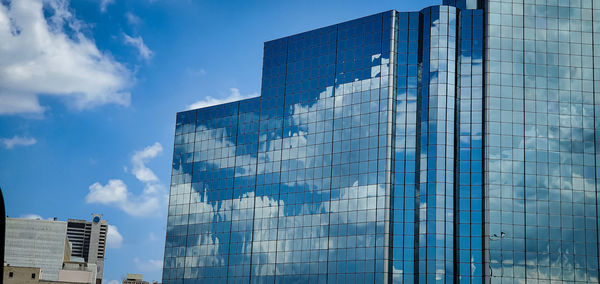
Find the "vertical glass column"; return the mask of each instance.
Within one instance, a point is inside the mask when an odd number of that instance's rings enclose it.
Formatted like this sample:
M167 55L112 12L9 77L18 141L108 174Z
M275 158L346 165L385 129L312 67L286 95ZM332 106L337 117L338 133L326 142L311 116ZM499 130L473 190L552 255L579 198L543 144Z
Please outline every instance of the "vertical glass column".
M524 161L525 150L524 131L524 55L523 51L524 43L523 15L524 11L524 1L506 1L502 3L489 1L486 7L486 57L485 142L485 193L488 205L486 209L488 232L485 237L486 249L489 259L487 276L491 283L525 282L525 275L524 182L525 178Z
M483 10L463 10L460 14L459 35L457 103L457 115L458 135L457 140L458 154L456 168L457 177L456 206L456 244L458 269L457 273L460 283L481 283L483 279L483 243L484 239L483 210L483 115Z
M166 236L164 260L163 279L163 283L173 283L180 282L184 277L186 249L186 237L188 233L188 219L192 172L196 126L196 111L177 113L176 122L174 148L170 190Z
M391 258L391 267L392 279L394 283L412 283L416 280L415 269L416 265L415 244L416 209L417 155L417 98L419 35L420 22L418 12L411 13L397 13L396 34L396 59L394 111L394 147L393 180L391 221L391 241L392 251Z
M194 148L194 164L192 178L192 189L189 205L189 223L187 235L186 261L185 265L186 271L184 282L199 279L209 282L227 281L232 223L232 215L234 183L236 168L234 155L236 151L238 119L238 102L203 109L198 112L196 122L196 142Z
M233 182L231 224L227 280L233 282L250 282L250 264L252 253L253 226L255 195L258 140L259 114L260 108L260 98L254 98L239 102L235 124L230 126L228 132L237 130L236 147L230 147L220 154L222 158L226 160L228 164L235 163L235 175L233 180L227 180Z
M385 230L388 206L386 194L386 166L388 150L387 140L392 131L387 125L389 95L388 91L391 24L391 11L338 25L334 103L331 187L331 201L329 235L328 268L328 279L329 283L362 282L383 282L387 250Z
M305 282L314 283L326 281L329 219L329 211L333 114L333 88L337 30L336 26L331 26L289 37L287 45L286 74L286 84L283 103L283 129L281 141L281 160L279 206L277 237L276 268L275 283Z
M600 165L600 66L597 65L600 63L600 1L592 1L592 17L593 25L592 48L594 66L593 77L594 107L594 137L595 141L594 145L595 157L595 176L596 206L596 220L597 228L600 228ZM597 247L597 256L600 257L600 232L596 231ZM592 173L589 168L588 168L585 173L588 183ZM600 279L600 271L596 272L596 279ZM598 258L595 259L599 262L598 268L600 269L600 262Z
M176 140L170 203L168 227L173 226L174 236L181 234L184 238L172 238L183 243L179 249L170 251L171 256L175 254L174 263L177 273L172 279L185 282L194 281L191 279L202 279L206 281L225 281L227 278L232 221L231 217L233 202L232 198L235 172L235 160L234 156L237 138L238 102L182 113L181 119L186 120L195 114L193 122L183 124L183 142L193 139L194 143L183 143L179 148ZM184 271L181 276L179 266ZM169 240L169 232L166 239Z
M442 281L452 283L454 275L454 174L455 115L456 61L457 8L448 6L429 7L422 11L423 17L423 60L421 114L421 133L419 203L419 281L426 282Z
M279 201L280 189L281 155L283 128L283 105L285 89L288 38L266 42L264 47L263 70L263 80L262 84L258 146L255 197L251 268L251 283L273 283L276 271L277 234L278 218L283 203Z
M592 226L591 220L596 218L596 192L595 179L589 173L594 165L593 132L593 112L590 106L594 103L593 85L592 14L592 0L551 3L526 3L524 7L524 32L525 178L525 248L526 278L541 281L598 282L597 228Z

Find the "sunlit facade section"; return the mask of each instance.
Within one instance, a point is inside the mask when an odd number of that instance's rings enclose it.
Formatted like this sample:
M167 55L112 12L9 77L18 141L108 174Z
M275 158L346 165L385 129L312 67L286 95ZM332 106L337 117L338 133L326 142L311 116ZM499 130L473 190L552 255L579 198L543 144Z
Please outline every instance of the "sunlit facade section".
M492 283L525 282L598 283L598 168L597 164L599 131L598 122L598 63L593 61L598 53L598 37L594 36L598 28L600 1L593 0L563 1L540 1L504 0L500 1L486 1L486 61L485 184L487 194L489 231L486 240L489 244L489 270L487 274Z

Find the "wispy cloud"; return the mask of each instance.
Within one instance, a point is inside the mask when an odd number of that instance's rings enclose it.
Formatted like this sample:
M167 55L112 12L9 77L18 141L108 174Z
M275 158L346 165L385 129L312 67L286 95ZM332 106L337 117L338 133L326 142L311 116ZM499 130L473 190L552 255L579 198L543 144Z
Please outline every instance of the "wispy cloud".
M44 220L46 219L40 216L41 215L33 214L24 214L26 215L21 215L19 218L34 220Z
M158 179L152 170L145 166L149 160L154 158L163 151L162 145L159 142L147 147L140 151L136 151L132 157L131 161L133 166L132 172L136 177L139 180L145 183L149 183L158 182Z
M186 68L186 74L191 77L200 77L205 75L206 74L206 70L202 68Z
M137 49L139 54L143 59L148 60L153 56L153 52L145 45L142 37L141 36L133 37L123 33L124 41L124 43L133 47Z
M0 138L0 141L6 149L12 149L16 146L29 146L33 145L37 143L37 139L28 137L23 137L15 135L11 138Z
M223 98L215 98L208 96L203 99L192 104L186 107L187 110L202 108L221 104L236 101L259 96L259 93L254 93L243 95L240 93L239 89L235 88L231 88L229 95Z
M111 280L106 283L108 284L120 284L122 283L117 280Z
M143 272L151 272L158 271L162 270L163 266L163 261L161 260L150 259L145 261L141 260L137 257L135 259L134 257L134 262L137 268L138 269Z
M149 232L148 238L149 242L154 242L159 240L157 236L155 235L157 234L155 234L151 232L150 234Z
M0 5L0 68L0 114L12 114L41 113L45 110L37 98L41 95L68 98L67 102L71 103L75 108L80 110L106 104L116 104L126 106L130 105L130 94L127 90L133 81L131 71L115 60L111 56L100 51L92 39L87 38L80 28L86 25L73 16L66 1L19 0Z
M120 248L123 242L123 237L119 232L117 227L113 225L108 225L107 238L107 246L110 248Z
M102 13L106 12L108 6L112 4L114 4L115 1L113 0L100 0L100 9Z
M128 23L132 25L137 25L141 23L141 18L131 12L127 12L125 15L126 18Z
M162 147L159 142L147 147L140 151L135 151L132 157L131 162L133 166L132 174L134 174L138 180L144 184L144 190L139 194L135 194L130 192L126 184L120 179L110 179L106 185L96 182L89 186L89 192L86 198L86 203L94 203L114 206L119 208L128 214L136 217L149 216L154 216L158 213L163 212L162 207L166 206L167 198L166 190L152 170L145 166L147 162L162 152Z

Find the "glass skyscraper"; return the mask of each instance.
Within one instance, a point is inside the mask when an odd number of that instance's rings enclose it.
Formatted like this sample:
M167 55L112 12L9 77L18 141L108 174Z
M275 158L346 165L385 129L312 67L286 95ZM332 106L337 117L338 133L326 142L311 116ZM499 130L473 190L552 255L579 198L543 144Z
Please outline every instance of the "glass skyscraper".
M173 166L162 283L524 283L599 283L599 241L600 115L600 42L600 0L445 0L443 4L415 12L389 11L265 43L261 97L177 113Z

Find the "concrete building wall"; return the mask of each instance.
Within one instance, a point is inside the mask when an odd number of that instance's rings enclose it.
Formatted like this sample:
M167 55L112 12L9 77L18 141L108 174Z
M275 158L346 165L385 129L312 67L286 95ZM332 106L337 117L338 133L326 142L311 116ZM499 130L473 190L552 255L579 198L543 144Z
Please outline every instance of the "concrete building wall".
M59 273L59 281L67 282L71 283L75 282L76 283L87 283L91 284L95 283L95 277L94 279L91 271L64 270L60 270Z
M64 259L66 231L67 227L66 222L56 221L6 218L5 260L5 262L12 266L31 267L39 267L41 270L41 279L54 281L58 280L58 272L62 267Z
M104 258L105 252L107 231L108 229L107 221L102 219L102 215L98 214L92 214L92 221L73 219L69 219L68 222L67 234L72 245L72 256L83 258L86 262L96 264L97 268L97 275L98 283L101 283L103 275Z
M32 267L22 267L4 266L3 283L8 284L35 284L39 283L40 269Z
M97 275L97 267L94 263L76 262L67 262L63 264L63 268L59 272L59 281L62 281L72 283L87 283L92 284L96 283Z

